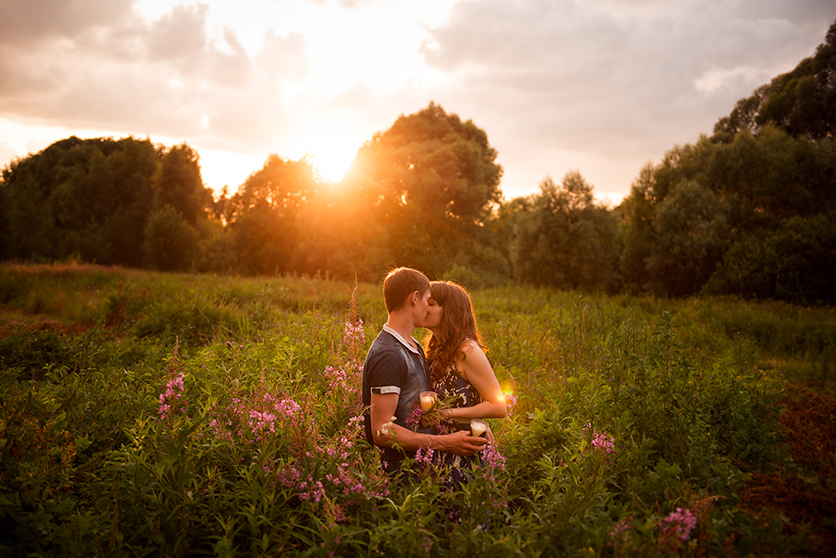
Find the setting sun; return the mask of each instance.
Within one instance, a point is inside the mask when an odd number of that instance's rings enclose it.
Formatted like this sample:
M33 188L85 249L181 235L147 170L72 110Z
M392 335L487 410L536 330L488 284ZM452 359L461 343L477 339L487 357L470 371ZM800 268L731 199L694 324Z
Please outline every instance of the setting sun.
M353 161L360 144L348 141L335 134L328 134L313 144L309 155L313 158L315 166L323 179L331 181L335 183L340 182Z

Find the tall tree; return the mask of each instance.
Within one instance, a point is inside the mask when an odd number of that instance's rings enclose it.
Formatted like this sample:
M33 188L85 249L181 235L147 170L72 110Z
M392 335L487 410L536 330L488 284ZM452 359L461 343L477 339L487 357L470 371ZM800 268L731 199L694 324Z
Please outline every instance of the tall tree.
M500 198L499 184L503 169L495 162L498 153L490 146L486 133L471 121L462 122L458 115L446 113L442 107L431 102L428 107L412 115L400 116L389 130L376 135L360 149L344 183L365 212L366 217L384 226L389 233L387 250L398 264L411 265L437 277L474 252L474 242L479 243L481 232ZM472 261L470 265L479 266L482 262Z
M669 195L655 207L653 225L654 236L647 264L657 292L678 296L684 296L696 293L713 273L725 251L730 245L729 207L706 187L695 181L683 181L677 185Z
M374 283L379 281L386 271L395 265L395 260L389 251L389 232L382 222L374 217L373 208L360 201L353 191L341 185L334 185L320 189L300 211L298 221L300 229L299 250L303 270L311 274L328 272L337 277Z
M593 189L578 171L569 171L558 187L550 177L540 182L540 194L532 196L529 204L531 210L521 211L518 218L513 258L517 278L524 282L566 289L581 289L614 288L617 280L618 251L616 222L610 211L605 207L594 203Z
M54 143L40 153L13 162L3 173L2 187L7 198L4 257L47 259L76 256L84 260L105 264L140 265L142 260L140 246L152 199L151 178L156 171L158 162L154 147L150 142L126 138L117 141L104 138L84 140L74 137Z
M654 235L653 228L653 215L656 202L655 167L649 163L643 167L631 186L631 192L620 205L621 230L620 230L622 246L619 266L625 289L636 293L650 289L650 277L647 267L647 262L650 255Z
M175 208L170 205L166 205L152 213L148 220L144 234L143 249L146 263L149 267L165 271L186 271L192 269L197 259L198 233Z
M297 161L288 160L275 155L270 155L262 168L249 176L237 193L230 198L228 215L240 262L246 272L254 274L268 274L296 270L299 266L297 248L300 240L297 219L299 211L315 193L318 186L315 170L310 162L304 158Z
M836 133L836 62L836 20L827 31L824 43L819 45L814 56L804 59L790 72L777 76L767 85L761 86L749 97L740 100L729 116L720 119L714 127L715 141L730 142L738 132L745 129L756 134L766 125L771 124L782 129L792 136L802 136L814 139L833 138Z
M193 226L197 223L198 219L206 217L208 209L213 207L211 191L205 187L202 180L199 162L199 156L188 144L183 144L163 151L157 173L154 178L154 185L157 195L157 208L169 205Z

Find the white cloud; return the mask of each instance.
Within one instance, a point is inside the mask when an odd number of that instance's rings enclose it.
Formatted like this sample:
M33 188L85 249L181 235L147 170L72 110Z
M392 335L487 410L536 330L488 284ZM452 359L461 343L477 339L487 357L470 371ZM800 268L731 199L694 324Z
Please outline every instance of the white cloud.
M790 70L823 39L829 20L813 21L824 11L822 2L809 2L808 10L794 7L798 2L774 0L755 9L751 3L698 0L679 2L637 1L518 0L512 3L499 0L463 0L454 7L449 22L431 30L432 38L422 46L428 64L458 78L450 94L451 106L467 106L480 126L484 127L506 163L505 186L523 174L513 168L519 166L561 176L568 168L579 167L583 175L599 174L605 190L627 192L631 179L623 174L601 169L632 163L634 177L648 158L658 159L676 143L693 142L700 132L710 133L717 118L731 111L736 101L775 75ZM535 185L513 184L521 190ZM746 16L751 9L758 17Z
M485 129L505 169L503 184L508 196L533 190L547 173L558 179L575 167L600 191L625 192L645 161L658 159L676 143L692 142L732 109L736 101L779 73L789 71L821 42L836 10L830 0L685 0L674 3L664 0L427 0L417 3L394 0L248 0L244 3L231 0L112 0L0 0L0 118L68 135L84 129L186 141L212 158L228 151L238 163L269 152L295 158L320 147L344 157L376 132L388 128L400 114L413 113L432 101Z

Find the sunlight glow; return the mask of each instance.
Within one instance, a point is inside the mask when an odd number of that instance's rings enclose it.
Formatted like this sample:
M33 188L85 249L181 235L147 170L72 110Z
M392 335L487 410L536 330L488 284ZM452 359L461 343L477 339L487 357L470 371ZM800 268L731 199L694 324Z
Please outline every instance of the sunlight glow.
M307 154L311 156L322 178L336 183L341 181L354 159L358 149L363 142L338 131L320 130L314 130L309 141L302 141L301 143L308 146Z
M199 149L201 172L205 185L213 190L216 196L220 194L222 189L226 184L230 195L234 194L240 185L244 183L249 175L262 168L269 154L238 153L205 149Z
M439 72L425 67L418 47L427 37L427 27L438 25L449 16L452 0L427 0L421 3L379 2L372 8L361 1L349 9L335 2L312 2L308 0L249 0L245 3L227 0L136 0L134 8L150 26L170 13L174 4L204 11L207 39L220 52L231 54L235 49L230 40L238 43L263 71L283 62L262 52L266 37L301 37L299 74L283 73L278 89L284 105L297 107L271 141L260 143L260 150L296 160L306 156L311 158L322 179L339 183L353 161L358 149L378 130L361 121L360 113L347 112L344 107L371 102L410 81L418 80L425 84L439 79ZM217 192L227 183L232 192L252 173L261 167L266 155L244 172L240 164L248 158L239 154L199 149L200 139L192 143L200 151L205 183ZM207 135L202 138L209 141L214 132L211 119L204 114L200 122ZM181 90L184 84L174 76L167 84L174 90Z

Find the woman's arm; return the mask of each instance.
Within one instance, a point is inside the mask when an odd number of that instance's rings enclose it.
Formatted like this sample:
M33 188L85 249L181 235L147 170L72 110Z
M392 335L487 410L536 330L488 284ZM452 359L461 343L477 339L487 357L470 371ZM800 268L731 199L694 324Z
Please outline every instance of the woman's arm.
M462 352L458 358L457 366L459 373L467 379L482 396L483 402L471 407L461 407L442 411L446 417L467 419L472 418L504 418L507 414L507 410L504 395L493 370L485 354L475 341L469 340L462 345Z

